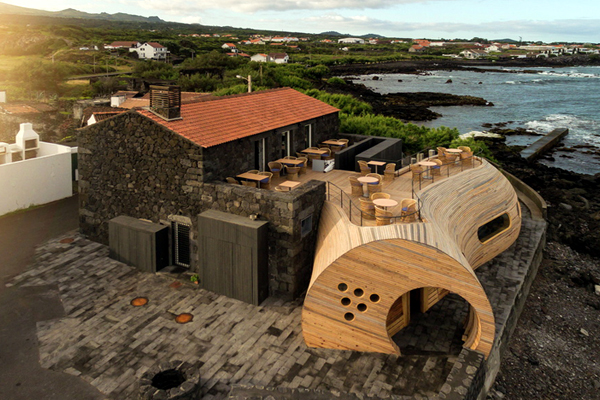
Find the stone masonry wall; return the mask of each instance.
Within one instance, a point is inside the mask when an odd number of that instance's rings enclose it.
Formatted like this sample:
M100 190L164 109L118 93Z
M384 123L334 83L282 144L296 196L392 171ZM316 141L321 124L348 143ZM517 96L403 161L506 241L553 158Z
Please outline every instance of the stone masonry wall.
M258 214L259 219L269 221L269 266L270 294L286 294L297 297L307 289L311 273L317 234L317 229L321 211L325 198L325 182L310 181L289 192L284 193L252 188L239 185L221 184L205 184L202 199L202 208L213 209L242 216ZM301 221L312 215L312 229L303 238L301 232Z
M96 241L108 244L108 221L116 216L123 215L165 223L174 215L188 218L191 225L191 270L198 271L197 215L209 208L244 216L258 213L261 219L269 221L269 260L270 294L282 293L296 297L308 286L316 239L316 234L321 208L325 198L325 183L313 181L305 184L288 193L283 193L221 183L203 183L207 176L214 176L218 172L206 172L206 150L134 112L129 112L82 129L79 136L80 206L80 227L83 234ZM301 220L312 214L312 231L302 239L301 233ZM240 171L226 171L224 176L235 175L245 170ZM221 156L222 163L226 163L226 156ZM232 152L236 146L230 144Z

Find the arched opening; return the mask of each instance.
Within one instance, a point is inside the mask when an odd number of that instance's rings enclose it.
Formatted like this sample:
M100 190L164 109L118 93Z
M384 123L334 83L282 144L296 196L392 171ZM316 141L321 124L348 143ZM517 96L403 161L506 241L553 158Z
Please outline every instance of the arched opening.
M467 301L460 296L442 288L432 287L422 287L410 291L400 296L391 307L387 317L387 326L388 334L404 355L414 355L437 354L458 355L464 346L471 347L474 342L474 337L477 337L479 328L475 313L470 313L470 307ZM443 364L439 368L444 368Z

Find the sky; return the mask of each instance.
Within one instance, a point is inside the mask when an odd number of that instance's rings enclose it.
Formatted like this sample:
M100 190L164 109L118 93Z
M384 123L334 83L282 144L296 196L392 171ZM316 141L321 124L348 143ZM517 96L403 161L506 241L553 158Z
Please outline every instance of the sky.
M32 8L54 11L70 8L92 13L106 12L111 13L121 12L145 16L157 16L164 20L177 22L294 32L319 33L327 31L335 31L352 36L374 33L389 37L444 39L468 39L479 37L491 40L507 38L526 41L600 43L600 0L576 0L566 3L562 0L338 0L108 0L99 1L48 0L0 0L5 3Z

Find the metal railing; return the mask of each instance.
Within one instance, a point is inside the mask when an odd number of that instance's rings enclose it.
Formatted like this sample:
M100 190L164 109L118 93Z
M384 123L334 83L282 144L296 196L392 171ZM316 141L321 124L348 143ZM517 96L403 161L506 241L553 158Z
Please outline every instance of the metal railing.
M417 172L410 170L413 175L417 174L419 179L412 179L412 187L413 199L415 196L415 192L420 191L423 187L433 183L441 178L446 178L460 173L465 170L474 168L476 162L481 163L481 157L473 153L471 156L464 158L457 158L457 160L444 163L440 166L432 167L424 167L423 172ZM434 174L434 171L438 168L440 168L440 175ZM445 173L441 173L445 166ZM418 182L418 189L414 187ZM469 160L466 163L465 160Z

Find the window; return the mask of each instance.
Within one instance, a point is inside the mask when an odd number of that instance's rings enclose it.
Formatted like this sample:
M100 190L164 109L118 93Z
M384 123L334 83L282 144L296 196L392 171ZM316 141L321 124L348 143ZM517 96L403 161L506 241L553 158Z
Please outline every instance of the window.
M261 139L254 142L254 167L263 172L266 168L266 137Z
M309 234L312 230L312 215L311 215L301 221L301 237L304 237Z
M172 221L171 224L173 239L173 244L174 264L179 266L190 267L190 236L191 226L182 222Z
M502 232L509 228L510 224L510 218L506 212L483 225L478 229L478 237L481 242L484 243L488 241Z
M281 154L281 158L285 157L290 155L290 131L286 131L282 133Z
M309 125L305 125L304 137L305 141L305 148L312 147L312 124L307 124Z

